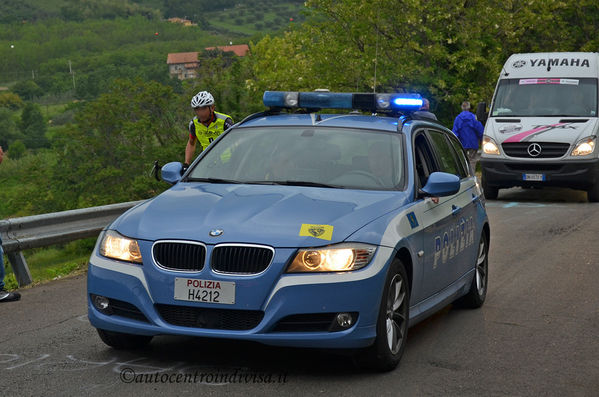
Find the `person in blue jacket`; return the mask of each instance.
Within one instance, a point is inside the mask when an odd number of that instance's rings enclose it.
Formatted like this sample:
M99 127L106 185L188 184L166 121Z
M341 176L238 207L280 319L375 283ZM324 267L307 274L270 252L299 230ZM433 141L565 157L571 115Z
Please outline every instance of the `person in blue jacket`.
M462 144L466 152L473 171L474 172L476 168L476 164L478 160L478 150L482 140L484 127L481 122L478 121L475 116L470 110L471 106L468 101L464 101L461 106L462 112L455 118L452 130Z

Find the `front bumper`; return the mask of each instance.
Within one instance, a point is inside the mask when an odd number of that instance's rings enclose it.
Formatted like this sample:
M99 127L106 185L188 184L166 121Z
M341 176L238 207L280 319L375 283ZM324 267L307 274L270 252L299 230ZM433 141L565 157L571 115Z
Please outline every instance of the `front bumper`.
M106 330L131 334L154 335L164 334L249 340L271 345L298 347L333 348L359 348L371 345L376 335L376 322L385 278L393 249L380 246L371 264L360 271L339 274L284 274L277 277L273 283L266 274L235 279L228 275L226 281L236 281L237 299L234 305L223 305L175 300L172 293L175 277L183 277L220 280L222 275L207 273L196 275L169 274L161 269L145 264L141 266L114 261L94 254L90 259L88 275L88 317L94 327ZM259 322L250 329L215 329L203 326L175 325L160 309L165 306L177 308L189 312L199 308L208 313L216 311L230 313L229 317L248 312L260 314ZM326 313L349 313L358 313L356 323L348 329L329 331L322 329L314 331L294 331L292 327L282 331L280 327L281 321L297 315L320 316ZM106 297L127 306L110 314L104 314L95 307L91 299L92 294ZM259 301L249 297L262 297ZM276 271L276 267L265 272Z
M486 185L499 188L507 188L516 186L529 187L547 186L562 187L585 190L589 189L599 182L599 159L581 160L575 162L571 161L554 161L550 162L540 161L519 161L500 159L480 158L482 178ZM524 180L524 174L543 174L544 181L530 181Z

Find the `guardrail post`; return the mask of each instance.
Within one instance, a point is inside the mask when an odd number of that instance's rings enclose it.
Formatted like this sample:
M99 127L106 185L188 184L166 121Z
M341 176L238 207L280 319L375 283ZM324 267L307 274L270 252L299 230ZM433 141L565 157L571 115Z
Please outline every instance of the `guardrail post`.
M11 265L17 281L19 287L21 287L32 283L32 278L25 259L21 251L16 252L11 252L7 253L8 258Z

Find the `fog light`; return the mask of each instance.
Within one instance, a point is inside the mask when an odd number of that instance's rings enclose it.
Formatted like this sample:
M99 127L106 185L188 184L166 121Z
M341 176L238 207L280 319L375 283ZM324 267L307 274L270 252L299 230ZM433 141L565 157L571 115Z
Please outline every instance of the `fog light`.
M97 309L102 312L105 313L109 311L109 299L103 296L93 295L92 296L92 302L94 306Z
M342 328L348 328L352 326L354 321L353 320L353 316L349 313L338 313L336 317L337 324Z

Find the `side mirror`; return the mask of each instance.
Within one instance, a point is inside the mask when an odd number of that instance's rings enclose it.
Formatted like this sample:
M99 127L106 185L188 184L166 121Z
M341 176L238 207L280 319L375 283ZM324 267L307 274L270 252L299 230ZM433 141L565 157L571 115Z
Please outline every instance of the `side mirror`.
M167 182L173 185L180 181L183 167L182 163L178 162L169 162L162 167L161 171L162 179Z
M488 116L488 114L486 110L487 106L486 102L479 102L477 105L476 116L477 120L481 122L484 126L486 123Z
M426 197L442 197L456 194L460 189L460 178L455 175L443 172L433 172L429 177L425 186L421 189L421 193Z

